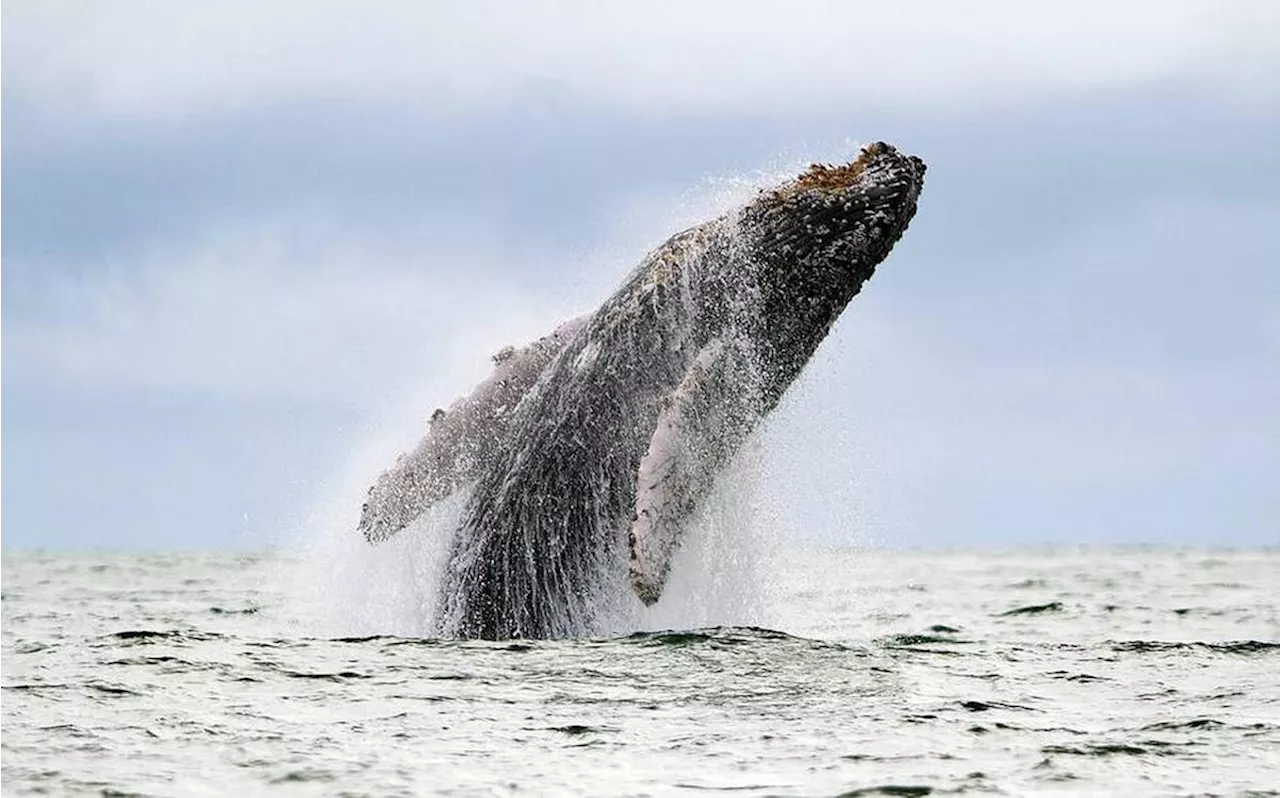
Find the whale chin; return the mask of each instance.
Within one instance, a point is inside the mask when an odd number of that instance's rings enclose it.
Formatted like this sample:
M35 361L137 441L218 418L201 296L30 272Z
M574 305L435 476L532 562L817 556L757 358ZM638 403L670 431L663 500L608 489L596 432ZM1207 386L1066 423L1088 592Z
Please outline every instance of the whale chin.
M573 636L606 632L601 606L617 606L617 594L631 593L644 606L660 602L674 556L714 484L804 367L830 328L903 234L914 216L926 166L920 159L877 141L846 165L816 165L740 208L675 236L647 255L601 308L522 348L506 348L495 357L494 375L434 419L426 439L377 479L363 507L359 529L371 543L394 535L440 501L465 496L442 582L435 632L443 636L488 638Z

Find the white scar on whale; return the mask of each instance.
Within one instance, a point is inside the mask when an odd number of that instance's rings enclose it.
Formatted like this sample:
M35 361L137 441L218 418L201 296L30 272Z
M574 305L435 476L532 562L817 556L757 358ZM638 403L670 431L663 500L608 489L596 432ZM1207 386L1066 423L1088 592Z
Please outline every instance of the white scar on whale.
M375 481L363 507L358 529L371 543L387 539L445 499L465 502L442 581L437 634L491 639L587 635L598 629L597 600L601 592L629 590L646 605L660 601L674 553L715 482L803 368L838 317L905 231L914 214L925 171L923 161L878 142L841 167L815 165L794 180L761 193L745 206L673 237L644 258L618 291L595 312L569 322L523 348L508 347L494 356L495 371L468 396L433 415L428 435Z

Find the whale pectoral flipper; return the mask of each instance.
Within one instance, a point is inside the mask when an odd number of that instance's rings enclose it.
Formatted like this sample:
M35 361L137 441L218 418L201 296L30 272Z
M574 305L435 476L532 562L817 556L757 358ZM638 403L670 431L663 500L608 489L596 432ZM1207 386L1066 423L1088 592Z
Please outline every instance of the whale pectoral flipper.
M438 502L471 485L492 460L495 442L504 437L518 406L533 389L544 370L564 348L567 342L585 325L586 316L566 322L550 334L522 348L505 347L493 356L495 371L467 397L458 400L447 410L433 413L428 434L411 452L401 455L390 469L383 472L368 490L358 527L370 543L385 540L403 529Z
M750 431L749 414L744 410L740 391L727 390L734 365L731 348L715 338L700 352L676 388L666 396L646 452L639 464L636 486L635 512L628 538L630 554L629 577L634 592L648 606L659 600L683 530L713 485L716 476Z

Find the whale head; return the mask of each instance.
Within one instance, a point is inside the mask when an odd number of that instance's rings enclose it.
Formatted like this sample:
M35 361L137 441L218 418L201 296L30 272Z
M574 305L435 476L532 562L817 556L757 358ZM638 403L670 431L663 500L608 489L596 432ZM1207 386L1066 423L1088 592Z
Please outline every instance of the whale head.
M763 355L770 365L765 394L776 400L802 368L844 309L903 234L915 213L926 167L923 161L880 141L864 147L856 159L846 164L833 166L814 164L805 173L773 190L766 191L744 210L738 224L747 238L756 268Z

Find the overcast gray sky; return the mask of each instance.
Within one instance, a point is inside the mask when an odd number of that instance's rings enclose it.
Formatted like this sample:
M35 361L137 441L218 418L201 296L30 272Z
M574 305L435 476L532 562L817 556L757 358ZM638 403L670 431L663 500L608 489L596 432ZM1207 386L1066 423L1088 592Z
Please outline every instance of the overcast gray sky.
M861 143L885 138L922 157L930 166L918 216L894 254L850 308L763 436L770 500L795 537L850 544L975 546L1033 542L1280 543L1280 5L1265 3L614 3L113 3L5 2L3 12L3 546L156 548L258 546L304 534L320 506L358 510L361 487L421 434L426 416L486 374L489 354L597 305L650 246L815 160L847 160Z

